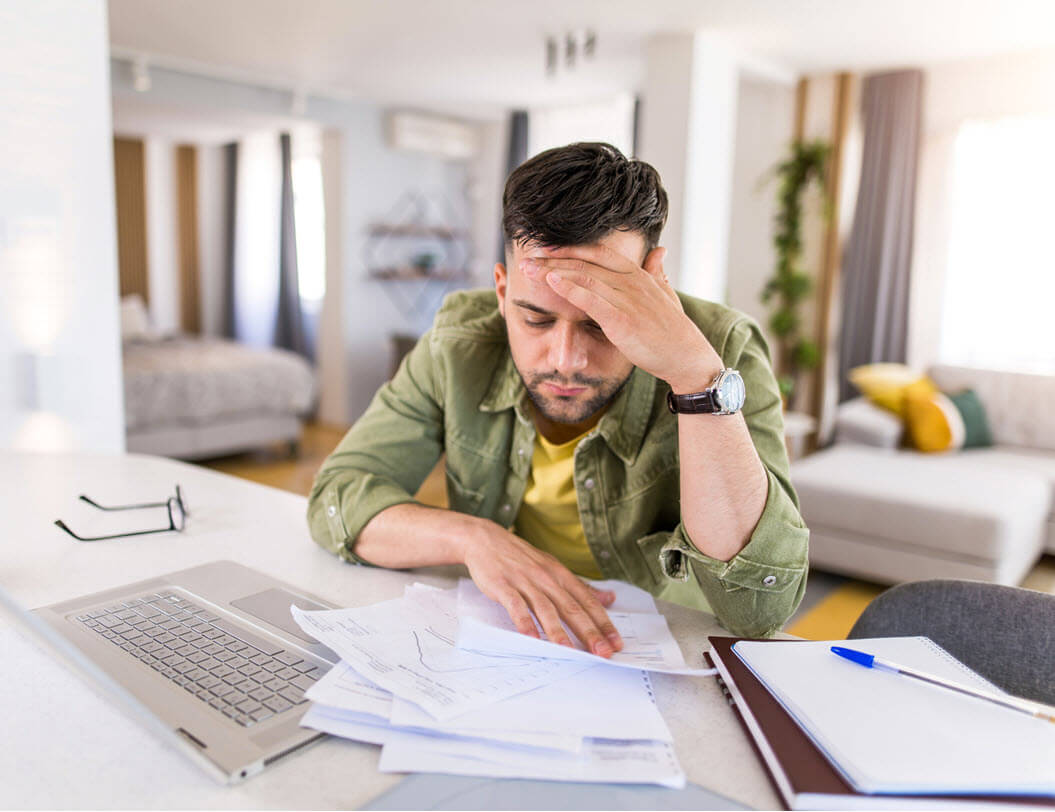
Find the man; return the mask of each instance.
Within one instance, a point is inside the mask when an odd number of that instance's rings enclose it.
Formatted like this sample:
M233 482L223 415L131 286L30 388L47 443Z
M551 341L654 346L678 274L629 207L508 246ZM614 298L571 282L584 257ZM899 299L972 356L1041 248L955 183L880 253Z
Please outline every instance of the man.
M605 610L614 596L586 585L579 576L628 580L663 598L710 610L734 633L755 636L777 631L801 600L806 580L808 532L799 515L782 436L781 400L758 325L730 308L674 293L663 272L659 236L667 215L667 196L653 167L625 157L610 145L583 143L546 151L520 166L508 178L502 204L507 263L494 266L495 290L456 293L448 297L425 335L322 467L311 492L308 515L314 540L349 561L393 568L464 564L482 592L502 604L520 632L538 637L534 616L549 640L570 645L562 620L588 650L607 658L623 645ZM444 452L450 510L416 504L412 495Z

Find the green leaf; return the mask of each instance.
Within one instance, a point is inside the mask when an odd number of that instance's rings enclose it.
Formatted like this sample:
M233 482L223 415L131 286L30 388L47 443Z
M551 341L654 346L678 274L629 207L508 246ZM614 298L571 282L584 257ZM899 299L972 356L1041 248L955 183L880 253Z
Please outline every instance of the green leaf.
M788 336L796 330L799 324L799 317L793 312L785 308L782 308L773 313L770 318L769 323L772 330L776 335L781 337Z
M820 363L820 350L816 343L810 339L800 339L793 348L792 353L792 362L795 367L802 369L813 369Z

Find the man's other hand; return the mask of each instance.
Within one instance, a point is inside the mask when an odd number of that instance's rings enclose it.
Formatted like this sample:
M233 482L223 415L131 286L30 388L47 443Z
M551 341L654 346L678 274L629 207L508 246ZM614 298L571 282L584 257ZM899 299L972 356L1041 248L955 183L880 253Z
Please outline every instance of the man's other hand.
M666 248L658 247L649 252L642 266L603 244L542 248L543 256L526 257L519 265L529 279L546 282L552 290L596 321L610 342L636 366L671 385L675 392L698 391L708 384L722 365L721 359L699 329L684 312L680 301L662 269Z
M613 592L597 590L585 583L551 555L539 550L493 522L480 522L463 542L463 561L476 585L483 593L503 606L519 632L539 639L535 617L549 641L573 647L562 622L568 627L590 652L605 658L622 649L624 643L605 610L616 599Z

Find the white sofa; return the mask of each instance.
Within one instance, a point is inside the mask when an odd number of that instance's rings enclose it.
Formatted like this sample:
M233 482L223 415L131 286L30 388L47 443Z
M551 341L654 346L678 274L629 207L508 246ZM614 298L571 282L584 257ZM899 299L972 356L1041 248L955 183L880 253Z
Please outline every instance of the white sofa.
M927 372L943 392L973 389L984 404L994 446L939 454L925 454L900 447L902 428L897 417L861 399L844 404L838 414L835 445L794 463L791 477L801 500L803 516L811 530L810 554L811 566L888 584L927 578L965 578L1017 585L1045 550L1055 554L1055 377L941 366Z

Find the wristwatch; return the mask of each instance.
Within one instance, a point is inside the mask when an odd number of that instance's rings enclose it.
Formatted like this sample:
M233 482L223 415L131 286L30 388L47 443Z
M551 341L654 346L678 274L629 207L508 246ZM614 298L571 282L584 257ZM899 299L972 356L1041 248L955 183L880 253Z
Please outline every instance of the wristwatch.
M738 413L743 406L746 394L743 379L736 369L723 369L716 376L709 387L702 392L678 395L672 391L668 392L667 399L668 407L673 414L709 414L728 415Z

